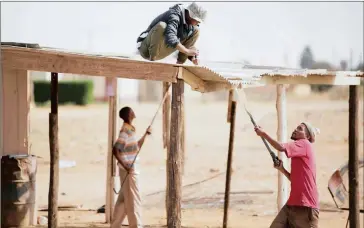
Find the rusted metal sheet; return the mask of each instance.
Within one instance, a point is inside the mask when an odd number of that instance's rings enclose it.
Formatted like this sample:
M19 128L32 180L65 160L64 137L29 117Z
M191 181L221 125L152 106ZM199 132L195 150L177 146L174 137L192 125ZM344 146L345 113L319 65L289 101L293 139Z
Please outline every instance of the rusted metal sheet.
M36 157L31 155L8 155L1 158L1 206L1 228L12 227L23 227L31 225L33 222L33 214L35 209L36 195L36 174L37 170Z

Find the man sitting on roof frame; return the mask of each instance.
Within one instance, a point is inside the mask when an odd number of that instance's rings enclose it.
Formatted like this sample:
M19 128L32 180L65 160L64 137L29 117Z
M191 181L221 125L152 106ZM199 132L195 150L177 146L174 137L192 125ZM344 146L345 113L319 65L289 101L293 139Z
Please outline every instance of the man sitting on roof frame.
M192 61L196 65L198 65L198 61L197 57L199 52L194 46L199 36L199 24L205 20L206 14L206 10L196 3L192 3L186 8L181 4L177 4L171 7L165 12L156 17L149 26L146 31L142 32L137 39L137 45L140 55L145 59L152 61L160 60L168 56L177 50L179 51L177 59L177 64L183 64L188 59Z

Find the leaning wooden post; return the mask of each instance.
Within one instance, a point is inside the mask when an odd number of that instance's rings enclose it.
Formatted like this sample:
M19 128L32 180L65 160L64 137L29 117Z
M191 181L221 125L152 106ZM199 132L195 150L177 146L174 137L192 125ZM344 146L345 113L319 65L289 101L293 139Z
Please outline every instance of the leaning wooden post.
M287 117L286 112L287 114L286 105L286 93L285 86L281 84L277 86L276 108L277 112L278 122L277 137L279 142L287 142ZM278 192L277 201L278 211L280 211L282 207L283 207L287 200L288 195L287 188L287 179L282 173L278 171ZM287 158L284 152L277 152L278 154L279 159L283 161L284 166L287 167Z
M358 86L350 85L349 90L349 214L350 228L360 228L360 221L359 217L360 213L359 202L359 189L358 185L359 181L358 168L359 167L358 160L358 152L359 124L359 120L358 111L359 107Z
M226 175L225 192L224 207L223 228L226 228L228 223L228 212L229 204L230 186L231 180L232 164L232 160L234 141L235 123L236 105L236 101L231 101L230 110L230 119L229 117L230 125L229 148L228 150L227 169Z
M51 76L51 112L49 115L49 133L50 155L50 180L49 184L48 207L48 227L53 228L58 227L58 197L59 175L59 154L58 131L58 73L53 73L52 71Z
M180 140L181 142L182 125L181 121L182 101L181 97L184 93L184 81L181 79L177 79L177 83L172 83L172 93L171 116L170 141L170 148L167 155L167 222L167 228L181 228L181 200L182 196L181 187L182 182L181 171L181 147Z
M109 111L108 134L108 149L107 156L106 189L105 217L106 223L111 223L112 219L112 214L116 197L115 198L114 187L117 192L120 186L116 186L115 182L117 182L116 178L117 176L117 169L116 162L113 156L112 152L112 148L116 138L118 118L117 117L118 95L117 78L112 78L107 91L109 102Z

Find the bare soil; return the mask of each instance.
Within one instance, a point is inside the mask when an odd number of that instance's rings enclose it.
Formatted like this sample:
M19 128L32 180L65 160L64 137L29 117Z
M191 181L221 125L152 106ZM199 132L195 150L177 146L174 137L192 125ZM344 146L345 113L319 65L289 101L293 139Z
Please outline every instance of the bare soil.
M96 209L105 204L106 164L108 121L108 104L98 104L85 107L67 106L59 107L60 160L76 161L76 167L60 169L59 204L63 205L70 204L80 206L80 210L59 211L60 225L67 227L107 227L104 214L97 214ZM184 227L222 227L225 177L229 135L229 125L226 121L227 102L200 102L186 99L186 144L185 171L183 179L182 223ZM261 140L256 136L251 123L241 106L237 110L237 114L230 202L229 227L269 227L277 212L277 172L272 166L272 161ZM320 227L336 228L345 226L348 213L337 211L327 187L328 180L333 172L348 160L348 101L336 97L334 101L331 95L313 95L303 98L298 98L290 94L287 99L288 137L297 124L306 119L321 129L321 133L314 145L317 158L317 179L321 204ZM140 180L143 199L143 219L146 227L164 227L166 223L165 203L166 169L166 152L162 145L162 116L160 111L153 126L153 133L146 141L140 155ZM31 153L41 157L38 161L37 186L38 190L37 202L40 207L46 207L48 199L49 167L48 118L50 107L32 107L31 112ZM277 136L277 120L274 94L266 99L250 99L250 108L258 123L272 135ZM149 124L159 103L124 103L135 110L137 117L135 121L137 132L141 135ZM363 112L361 99L360 120L360 155L363 159ZM363 175L361 171L361 193L363 193ZM47 212L40 211L38 215L47 215ZM361 194L361 207L363 207L363 199ZM360 224L364 224L362 214Z

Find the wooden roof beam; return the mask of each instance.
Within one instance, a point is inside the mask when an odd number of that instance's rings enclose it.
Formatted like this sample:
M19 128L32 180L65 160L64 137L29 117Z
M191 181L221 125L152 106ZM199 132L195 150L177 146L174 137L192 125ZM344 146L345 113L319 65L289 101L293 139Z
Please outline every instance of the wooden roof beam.
M202 92L205 90L205 81L201 79L194 74L188 70L182 67L179 67L179 72L177 77L180 79L183 79L185 83L189 84L191 86L192 90Z
M59 51L37 49L31 48L11 47L1 46L1 58L3 67L25 70L51 72L77 74L95 76L103 76L124 78L146 80L152 80L168 82L177 82L176 75L178 71L178 67L171 65L162 64L153 62L145 62L118 58L98 56L84 55L72 53L68 53Z

